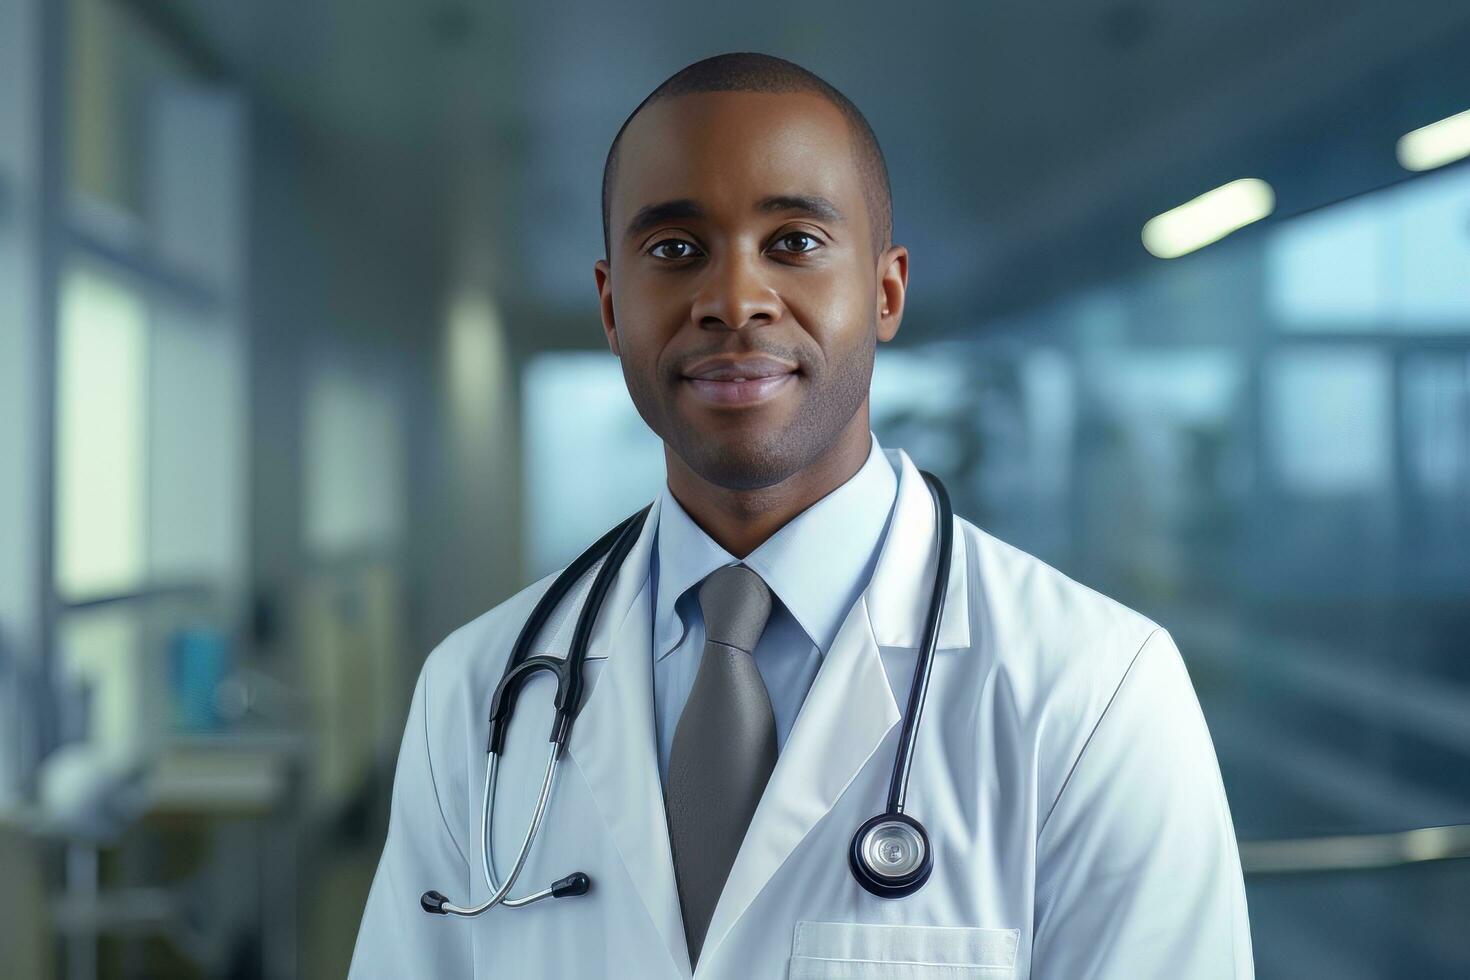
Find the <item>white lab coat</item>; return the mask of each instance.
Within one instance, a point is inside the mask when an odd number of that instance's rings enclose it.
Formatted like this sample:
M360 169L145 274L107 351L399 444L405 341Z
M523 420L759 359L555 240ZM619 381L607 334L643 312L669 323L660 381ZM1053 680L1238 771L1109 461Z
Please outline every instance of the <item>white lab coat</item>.
M936 563L935 512L923 479L903 449L884 450L899 475L895 514L870 585L843 622L789 734L713 915L695 978L853 978L1035 980L1251 978L1254 974L1245 895L1232 822L1209 734L1176 645L1162 627L957 517L946 604L909 786L907 810L926 825L936 854L933 875L918 893L895 901L873 897L854 882L846 857L853 832L884 803ZM459 905L484 900L479 829L488 701L525 619L556 576L550 574L452 634L429 656L418 681L397 765L387 840L364 912L350 975L354 978L691 978L655 757L648 573L657 502L598 616L589 648L588 687L539 837L512 895L522 896L580 869L594 881L590 893L466 919L426 914L419 895L434 888ZM543 774L554 683L544 672L526 685L507 741L493 832L497 871L503 879L528 824ZM564 655L594 568L563 604L534 650Z

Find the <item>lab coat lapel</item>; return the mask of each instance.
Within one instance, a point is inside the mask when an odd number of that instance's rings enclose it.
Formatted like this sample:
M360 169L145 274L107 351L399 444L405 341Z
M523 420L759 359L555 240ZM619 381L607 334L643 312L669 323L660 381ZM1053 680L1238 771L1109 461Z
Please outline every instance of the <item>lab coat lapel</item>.
M651 548L660 508L656 498L640 535L621 568L592 633L587 657L606 660L574 723L568 750L591 792L625 866L680 975L689 976L689 960L679 906L656 754L652 684L652 634L648 581ZM575 617L568 616L558 645L564 653ZM604 894L602 901L617 901L617 897Z
M812 829L827 814L902 716L880 656L880 645L919 648L937 560L935 508L924 480L902 449L884 451L899 468L896 511L868 587L849 612L825 656L784 745L713 914L700 961L707 961L766 884ZM970 637L963 539L958 526L954 528L953 559L936 649L968 647ZM882 810L884 800L875 798L853 825ZM846 871L840 854L833 861Z

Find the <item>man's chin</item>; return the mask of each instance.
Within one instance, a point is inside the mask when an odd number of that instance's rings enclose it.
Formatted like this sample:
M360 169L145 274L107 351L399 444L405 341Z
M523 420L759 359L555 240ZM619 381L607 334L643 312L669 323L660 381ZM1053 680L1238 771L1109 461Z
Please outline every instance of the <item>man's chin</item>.
M763 428L747 434L728 431L697 434L692 445L676 451L690 469L706 482L726 489L742 491L760 489L777 484L788 478L800 465L794 466L778 448L780 442Z

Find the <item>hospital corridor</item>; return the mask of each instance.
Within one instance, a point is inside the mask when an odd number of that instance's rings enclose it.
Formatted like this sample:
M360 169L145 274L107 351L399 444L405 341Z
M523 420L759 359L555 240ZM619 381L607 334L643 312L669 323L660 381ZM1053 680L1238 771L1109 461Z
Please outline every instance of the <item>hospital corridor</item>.
M409 800L444 836L415 845L470 869L439 897L488 896L440 790L468 786L478 827L480 768L432 758L436 720L415 707L426 657L458 629L560 569L667 489L667 454L625 355L610 351L593 264L605 256L604 154L640 97L681 67L721 52L767 52L811 68L862 106L891 174L892 242L908 246L908 300L897 336L875 346L869 407L874 440L942 480L955 516L1167 629L1186 667L1217 758L1244 879L1254 973L1263 980L1429 980L1470 977L1470 56L1470 5L1461 0L1066 0L1062 3L522 4L468 0L0 0L0 978L25 980L311 980L346 977L388 833L400 758L433 771L433 790ZM786 257L709 276L706 312L743 285L767 300L798 278ZM527 683L536 758L502 774L536 799L552 686ZM621 948L594 923L588 895L485 916L575 918L590 948ZM479 685L436 694L484 723L499 669ZM400 913L471 949L472 921L430 919L415 897ZM836 697L782 724L803 738L842 702ZM851 784L877 814L890 763ZM965 715L936 680L925 725ZM668 270L641 298L651 308L690 281ZM958 975L1071 980L1020 965ZM961 816L929 819L940 859ZM956 590L1002 592L970 563ZM846 874L854 824L824 859ZM968 643L1018 627L971 618ZM592 777L574 732L567 780ZM959 895L940 865L928 888ZM899 923L902 896L872 914Z

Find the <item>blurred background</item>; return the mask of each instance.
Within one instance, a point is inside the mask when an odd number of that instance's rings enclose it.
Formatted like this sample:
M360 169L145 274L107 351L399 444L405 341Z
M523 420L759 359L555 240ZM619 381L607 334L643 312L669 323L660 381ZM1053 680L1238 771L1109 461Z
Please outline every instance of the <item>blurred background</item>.
M1049 4L748 3L735 7L359 0L0 0L0 974L7 978L342 977L385 829L392 769L416 670L445 634L559 565L655 494L664 476L660 444L635 414L598 323L592 265L601 255L599 185L606 147L636 102L677 68L719 51L759 50L793 59L841 88L870 117L892 171L897 240L911 248L910 300L900 337L877 354L872 427L948 483L959 514L1172 630L1209 720L1242 849L1259 977L1470 977L1470 223L1470 32L1465 0L1081 0Z

